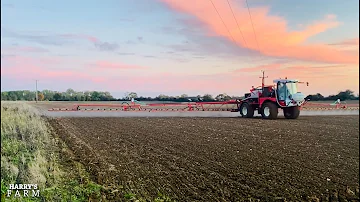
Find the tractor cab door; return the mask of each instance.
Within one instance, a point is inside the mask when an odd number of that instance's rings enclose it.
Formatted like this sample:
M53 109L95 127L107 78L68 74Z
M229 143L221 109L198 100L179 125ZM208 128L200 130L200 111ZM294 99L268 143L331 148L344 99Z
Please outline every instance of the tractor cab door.
M277 90L278 100L281 101L285 101L288 95L287 96L287 91L288 91L285 83L278 82L277 85Z

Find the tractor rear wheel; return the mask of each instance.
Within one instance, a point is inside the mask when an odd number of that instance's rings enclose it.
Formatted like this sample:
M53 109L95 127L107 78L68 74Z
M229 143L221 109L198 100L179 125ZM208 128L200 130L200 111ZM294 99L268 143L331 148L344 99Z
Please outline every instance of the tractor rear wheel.
M275 103L271 102L267 102L263 104L261 108L261 114L263 119L277 119L278 115L278 107Z
M300 108L297 106L293 107L284 108L283 110L285 118L290 119L297 119L299 117L300 113Z
M240 110L240 115L241 113L242 117L247 118L252 118L254 115L254 110L253 108L249 103L245 102L240 106L239 112Z

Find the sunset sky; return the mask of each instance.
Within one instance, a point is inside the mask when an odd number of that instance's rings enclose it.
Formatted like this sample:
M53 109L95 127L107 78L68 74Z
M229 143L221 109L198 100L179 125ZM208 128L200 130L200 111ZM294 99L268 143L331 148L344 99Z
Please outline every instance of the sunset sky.
M324 95L335 94L341 90L350 89L359 94L359 0L304 0L300 1L278 0L248 0L251 17L254 27L254 33L245 0L229 0L230 6L226 0L96 0L60 1L38 0L29 1L19 0L1 0L1 91L35 89L35 79L39 80L39 90L47 89L61 91L71 88L78 91L89 90L109 91L116 97L122 97L125 91L133 91L144 96L156 96L160 94L177 95L185 93L189 95L227 93L231 95L243 95L253 86L261 86L261 70L265 70L267 77L266 83L271 84L273 79L288 77L309 82L310 86L300 85L301 91L307 94L320 92Z

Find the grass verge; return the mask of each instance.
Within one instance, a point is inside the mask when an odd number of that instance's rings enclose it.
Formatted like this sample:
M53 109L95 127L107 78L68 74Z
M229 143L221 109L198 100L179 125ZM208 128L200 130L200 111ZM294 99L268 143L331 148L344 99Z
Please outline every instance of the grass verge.
M1 201L87 201L90 199L102 199L100 194L101 186L95 183L90 180L82 165L72 160L65 165L66 157L60 154L69 149L59 139L51 135L51 128L43 117L32 107L24 102L1 102L1 197ZM10 197L6 197L9 184L37 184L40 191L40 197L32 197L31 190L28 197L14 197L15 191ZM20 191L21 196L24 193Z

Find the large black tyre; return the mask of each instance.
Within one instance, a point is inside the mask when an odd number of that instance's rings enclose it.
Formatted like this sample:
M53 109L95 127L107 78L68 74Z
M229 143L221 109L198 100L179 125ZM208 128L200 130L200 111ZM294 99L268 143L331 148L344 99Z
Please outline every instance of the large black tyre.
M285 118L290 119L297 119L299 117L300 113L300 108L297 106L293 107L284 108L283 110Z
M239 110L242 117L247 118L252 118L254 115L254 110L253 108L249 103L245 102L240 106Z
M278 115L278 107L275 103L271 102L266 102L262 105L261 110L261 115L263 119L277 119Z

